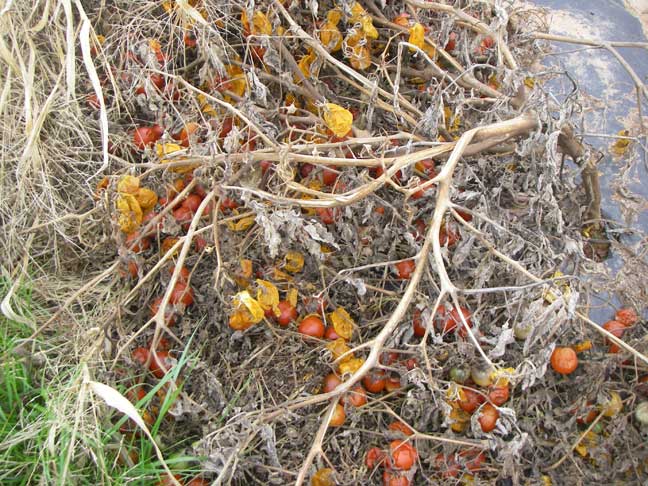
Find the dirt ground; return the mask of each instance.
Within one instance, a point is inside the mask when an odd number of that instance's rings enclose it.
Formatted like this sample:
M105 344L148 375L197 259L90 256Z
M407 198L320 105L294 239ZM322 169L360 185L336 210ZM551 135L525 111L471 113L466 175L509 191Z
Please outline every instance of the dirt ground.
M100 484L299 484L326 485L513 484L639 484L647 479L648 367L646 332L648 273L646 234L629 219L611 219L602 205L599 162L613 160L625 175L646 164L646 85L635 75L630 129L604 134L609 143L601 149L585 144L586 117L607 107L580 88L577 75L542 64L551 42L607 50L615 60L619 43L548 34L548 13L533 6L480 2L275 2L148 1L107 0L103 2L14 4L0 12L4 35L0 53L7 66L0 91L4 146L2 181L3 273L13 285L1 305L5 318L27 322L30 334L9 354L36 362L54 377L53 364L80 367L73 400L60 407L71 429L109 443L113 473L99 472ZM39 319L19 316L19 284L32 283ZM99 463L89 440L69 457L76 466ZM67 466L56 482L76 483ZM646 202L628 197L640 213Z

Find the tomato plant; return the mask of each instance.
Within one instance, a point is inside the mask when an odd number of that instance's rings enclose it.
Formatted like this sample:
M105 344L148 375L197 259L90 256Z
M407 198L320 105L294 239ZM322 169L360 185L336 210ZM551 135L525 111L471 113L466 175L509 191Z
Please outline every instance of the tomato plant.
M572 348L566 347L556 347L551 356L550 363L553 369L559 374L568 375L575 371L578 365L578 359L576 353Z
M298 327L298 332L312 337L321 338L324 336L325 328L324 324L318 316L314 315L309 315L304 318L300 323Z
M483 432L488 433L495 429L497 421L499 418L499 413L496 407L495 407L489 403L486 403L482 408L478 420Z

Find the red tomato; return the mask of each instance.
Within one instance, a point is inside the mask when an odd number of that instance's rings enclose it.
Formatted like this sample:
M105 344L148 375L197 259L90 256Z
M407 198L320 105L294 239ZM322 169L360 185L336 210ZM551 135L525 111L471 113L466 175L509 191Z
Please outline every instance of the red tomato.
M223 139L229 134L232 129L233 125L233 118L231 117L227 117L225 118L224 118L221 126L219 132L219 138Z
M134 132L133 139L135 146L142 151L145 147L150 146L160 139L163 134L164 130L158 125L155 125L147 127L140 127L136 128Z
M615 313L615 320L621 323L626 326L631 326L636 323L640 319L634 309L628 308L620 309Z
M408 426L404 423L400 421L393 421L388 427L388 429L393 431L402 433L406 436L410 436L414 434L414 431Z
M425 335L426 329L422 321L422 314L420 310L416 309L413 314L412 323L415 336L419 337L423 337Z
M497 406L501 406L508 401L509 397L509 389L508 385L504 386L495 386L491 387L488 394L488 398L492 404Z
M150 239L147 237L142 237L139 230L128 235L125 241L125 245L132 251L135 253L139 253L145 251L150 248Z
M178 304L182 304L185 306L190 306L194 301L194 296L192 288L187 285L186 283L178 281L175 285L170 295L169 302L174 305Z
M384 390L386 385L386 381L383 370L377 369L375 370L371 370L363 379L363 384L366 390L372 393L378 393Z
M441 227L439 234L439 241L441 246L446 246L451 247L455 245L461 238L460 233L453 226L445 225Z
M616 337L621 338L626 330L626 326L622 323L615 320L613 320L605 323L602 327ZM609 345L609 353L617 353L620 351L620 347L609 339L606 339L606 341Z
M410 279L416 268L416 264L414 260L405 260L395 264L395 268L398 276L398 278L405 280Z
M298 314L296 308L287 301L281 301L277 304L280 311L280 315L275 317L278 323L282 326L287 326L297 318Z
M459 407L466 412L472 414L486 399L479 393L467 388L462 388L461 393L461 397L458 401Z
M342 384L342 380L334 373L330 373L325 376L322 387L322 393L328 393L332 391L336 388L341 384Z
M393 468L403 470L408 470L412 468L417 459L417 451L409 442L401 440L393 440L390 444L390 453L392 460Z
M262 170L262 174L264 174L269 170L274 168L274 164L272 161L264 160L265 161L261 161L260 164Z
M184 43L187 48L192 49L196 47L197 45L197 41L196 37L193 33L189 32L185 32L183 39Z
M300 175L302 179L304 179L308 177L314 169L316 167L312 164L307 163L303 163L300 168Z
M445 46L445 50L448 51L453 51L456 47L456 42L457 34L454 32L450 32L449 36L448 41Z
M176 324L176 315L171 306L167 306L165 310L165 322L166 326L171 327ZM149 314L152 319L155 316L159 310L160 306L162 302L162 297L158 297L150 304L149 309Z
M415 168L419 171L426 175L427 177L432 178L436 176L435 163L433 159L425 159L420 161L415 164Z
M478 420L483 432L488 433L495 429L497 421L499 418L499 412L492 404L486 403L482 408Z
M386 469L383 473L383 486L410 486L411 482L407 477L396 472Z
M191 223L193 217L193 213L188 207L181 206L173 211L174 218L178 223L182 224L186 224Z
M149 349L142 347L138 347L133 351L132 356L133 359L138 362L142 365L144 365L148 359L149 351Z
M381 466L385 464L385 461L387 456L385 451L377 447L371 447L367 452L365 456L365 464L368 469L373 469L377 466Z
M366 390L360 385L355 385L348 393L346 397L346 402L357 408L364 406L367 402L367 397Z
M472 322L470 319L471 315L469 309L462 307L458 308L453 308L447 316L443 325L442 332L447 333L454 331L459 327L459 334L463 339L468 335L467 331L464 326L459 312L463 315L469 327L472 327Z
M336 213L335 209L331 208L316 208L316 211L322 223L329 225L335 223Z
M187 209L193 213L195 213L200 205L202 201L202 199L199 195L195 194L189 194L183 201L181 207Z
M346 417L345 411L343 406L339 404L336 404L334 412L329 422L329 426L334 427L338 427L344 424Z
M321 338L324 336L325 328L324 324L318 316L311 315L304 318L300 323L298 327L298 332L312 337Z
M325 330L324 338L328 340L335 340L341 337L335 332L335 330L333 326L327 326Z
M322 181L326 186L330 186L334 185L338 177L337 166L332 166L329 168L324 168L322 172Z
M177 281L187 283L190 277L190 272L187 268L183 266L181 268L179 272L178 279ZM169 268L169 276L173 275L175 271L176 266L174 265L170 267Z

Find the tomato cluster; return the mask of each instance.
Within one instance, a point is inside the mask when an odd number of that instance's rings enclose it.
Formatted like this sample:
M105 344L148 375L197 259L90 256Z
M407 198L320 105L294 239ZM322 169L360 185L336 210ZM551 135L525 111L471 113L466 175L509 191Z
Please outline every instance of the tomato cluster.
M379 467L384 468L382 477L384 486L391 486L398 485L409 486L412 482L415 472L415 466L418 459L418 450L412 445L410 437L414 434L408 426L401 422L393 422L389 427L390 430L401 434L404 438L391 441L387 450L377 447L373 447L368 450L365 455L365 464L368 469L372 470Z

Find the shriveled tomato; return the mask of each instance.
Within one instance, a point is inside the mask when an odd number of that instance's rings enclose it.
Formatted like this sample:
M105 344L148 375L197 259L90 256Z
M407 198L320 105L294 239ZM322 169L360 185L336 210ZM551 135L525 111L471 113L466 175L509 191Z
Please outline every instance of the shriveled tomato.
M626 330L626 326L620 322L615 320L613 320L605 323L602 327L616 337L621 338ZM609 353L617 353L620 351L620 347L609 339L606 339L606 341L609 345Z
M142 151L145 147L150 146L162 137L164 130L160 125L153 125L146 127L140 127L136 128L134 132L133 139L135 146Z
M365 456L365 464L368 469L374 469L375 467L384 465L387 457L387 455L385 451L377 447L371 447L367 452Z
M321 222L327 225L334 224L336 219L337 213L334 208L316 208L316 212L319 217Z
M171 327L176 324L176 315L171 306L167 306L165 310L165 322L166 326ZM149 314L151 318L156 315L159 310L160 306L162 302L162 297L158 297L152 301L149 307Z
M397 420L397 421L392 422L388 427L389 430L402 433L406 436L410 436L414 434L414 431L407 425L403 422Z
M363 384L366 390L372 393L377 393L381 392L385 389L386 381L383 371L379 369L375 369L370 371L363 379Z
M556 347L551 356L550 362L553 369L558 373L566 375L575 371L578 365L578 360L576 352L572 348L566 347Z
M139 230L128 235L125 241L125 245L133 252L138 253L145 251L150 248L150 238L146 237L142 237Z
M508 385L504 386L494 386L489 390L488 397L491 403L497 406L500 406L507 402L509 398L509 386Z
M463 410L468 413L473 413L485 400L484 396L477 392L467 388L462 388L460 392L460 398L458 401L459 407Z
M298 332L312 337L321 338L324 336L325 328L324 324L321 319L317 316L313 315L309 315L304 318L300 323L298 327Z
M315 167L313 164L305 163L300 166L300 175L302 179L306 178L311 174Z
M497 421L499 418L499 413L496 407L487 402L482 408L478 420L483 432L488 433L495 429Z
M621 323L626 326L631 326L635 324L639 319L639 317L635 310L631 308L623 308L616 311L615 316L615 320Z
M278 306L280 312L280 316L274 316L279 324L282 326L287 326L297 318L298 314L296 308L287 301L279 301Z
M185 306L190 306L194 301L194 296L192 288L188 286L185 282L178 281L175 285L170 295L169 302L174 305L178 304L182 304Z
M418 337L424 337L426 329L425 328L422 321L422 314L420 310L416 309L413 314L412 323L413 327L414 335Z
M396 263L395 267L398 278L405 280L410 279L416 268L416 264L414 260L407 260Z
M389 393L397 390L401 388L401 382L399 377L397 376L391 375L386 379L385 384L385 391Z
M411 469L416 461L418 456L416 448L409 442L402 440L393 440L390 444L390 453L392 461L392 465L395 469L406 470Z
M460 469L455 458L454 454L446 455L439 453L435 458L435 466L437 470L439 470L444 478L456 477L460 474Z
M395 471L387 469L383 473L383 486L410 486L411 483L408 477Z

